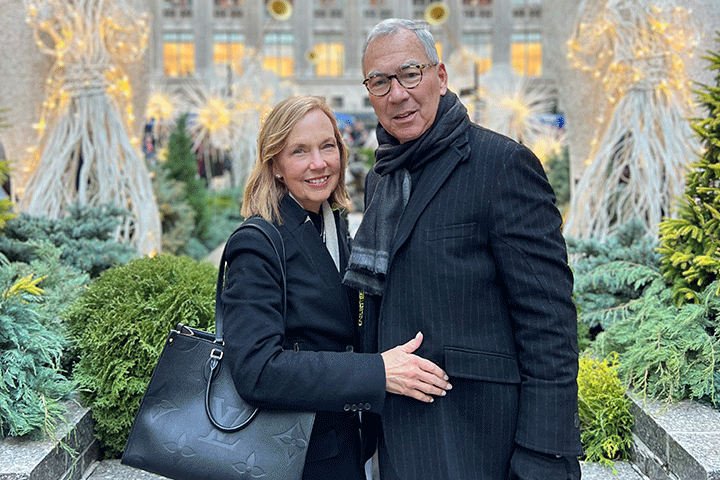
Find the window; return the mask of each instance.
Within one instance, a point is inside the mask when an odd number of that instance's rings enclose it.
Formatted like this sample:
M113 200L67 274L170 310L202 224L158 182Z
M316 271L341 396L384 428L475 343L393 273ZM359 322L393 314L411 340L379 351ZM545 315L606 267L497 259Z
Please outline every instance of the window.
M542 75L542 45L539 33L526 33L524 34L514 34L511 49L511 60L513 68L519 75L536 77Z
M314 49L317 59L315 63L315 75L318 77L338 77L343 75L344 67L344 44L337 42L333 43L323 43L315 44Z
M231 18L235 19L243 17L243 4L242 0L214 0L213 16L218 19Z
M264 67L275 72L278 76L287 78L293 76L294 72L293 44L294 38L292 33L271 33L266 35L263 49L264 55Z
M164 18L191 17L192 15L192 0L164 0L163 5L163 11L162 13Z
M330 104L331 108L336 109L342 109L344 106L344 98L340 96L333 96L332 98L331 96Z
M492 65L492 47L491 36L489 33L477 32L463 35L463 43L466 49L470 52L472 56L471 61L475 64L468 67L473 68L478 75L480 75L488 71Z
M216 33L214 38L213 51L213 61L217 71L228 73L227 66L231 67L231 71L238 74L242 74L242 61L245 55L244 35L239 33Z
M193 35L190 33L165 33L163 36L163 66L166 77L176 77L193 75L195 71L194 58L194 50Z

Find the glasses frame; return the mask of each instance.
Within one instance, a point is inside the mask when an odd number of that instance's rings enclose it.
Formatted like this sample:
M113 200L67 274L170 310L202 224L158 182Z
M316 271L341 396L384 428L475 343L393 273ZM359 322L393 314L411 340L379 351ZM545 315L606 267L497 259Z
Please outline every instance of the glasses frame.
M366 78L363 82L370 95L377 97L382 97L388 94L392 88L392 78L396 79L399 85L408 90L416 88L422 82L424 69L430 67L438 65L438 63L427 63L425 64L412 64L404 66L401 70L412 67L418 68L420 72L420 78L417 84L411 87L408 87L404 85L398 76L400 69L396 74L390 75L380 74L376 74ZM384 94L378 95L371 92L368 84L374 77L383 76L388 79L388 90Z

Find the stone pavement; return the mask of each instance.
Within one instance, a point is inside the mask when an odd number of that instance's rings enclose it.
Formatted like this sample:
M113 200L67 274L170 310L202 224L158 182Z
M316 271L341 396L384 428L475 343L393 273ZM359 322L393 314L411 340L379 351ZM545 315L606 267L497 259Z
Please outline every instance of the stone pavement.
M107 460L94 464L82 480L161 480L165 478L122 465L116 460ZM635 471L631 464L623 462L616 462L615 467L617 471L617 476L610 469L597 464L581 462L582 468L582 480L644 480L648 479Z

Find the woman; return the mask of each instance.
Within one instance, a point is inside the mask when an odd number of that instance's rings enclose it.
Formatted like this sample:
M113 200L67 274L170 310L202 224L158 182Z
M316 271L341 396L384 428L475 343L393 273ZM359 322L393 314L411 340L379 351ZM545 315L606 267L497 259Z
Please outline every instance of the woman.
M349 206L349 200L344 180L348 153L331 110L320 97L300 96L287 99L276 106L262 125L258 141L258 157L245 191L242 213L245 217L259 215L277 226L284 241L286 254L287 298L286 320L282 315L282 294L278 262L268 240L252 229L242 229L230 238L227 245L227 281L223 299L226 334L226 354L239 394L248 401L263 408L317 412L309 443L303 479L365 479L360 443L360 411L381 413L386 392L407 395L427 403L451 388L443 371L433 363L411 354L423 342L421 333L407 343L380 354L359 353L358 302L357 293L346 288L341 281L348 260L347 231L336 210Z

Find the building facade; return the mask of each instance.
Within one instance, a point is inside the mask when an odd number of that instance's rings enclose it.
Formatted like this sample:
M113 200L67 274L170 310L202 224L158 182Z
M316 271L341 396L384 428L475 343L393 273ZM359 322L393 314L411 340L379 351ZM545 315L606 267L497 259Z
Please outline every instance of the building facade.
M371 28L380 20L392 17L424 20L429 0L154 0L154 24L150 55L151 66L156 83L170 85L179 79L209 75L229 78L241 73L243 56L259 54L265 67L274 71L280 78L291 79L305 93L324 96L336 111L362 115L372 113L362 82L361 58L364 39ZM445 16L441 24L431 26L441 58L445 63L461 46L472 54L477 75L500 63L510 64L520 74L533 77L542 77L542 0L446 0L441 7ZM454 85L459 90L473 85Z

